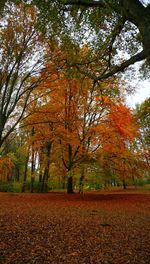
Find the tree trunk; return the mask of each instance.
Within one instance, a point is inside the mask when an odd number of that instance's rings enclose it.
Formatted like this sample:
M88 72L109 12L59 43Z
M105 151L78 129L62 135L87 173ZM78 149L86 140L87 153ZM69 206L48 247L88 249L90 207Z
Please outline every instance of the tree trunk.
M42 181L43 171L42 172L43 168L42 169L43 161L43 147L41 147L39 154L39 183L43 182Z
M123 188L124 190L128 188L127 187L125 180L121 181L123 182Z
M49 165L46 169L45 167L42 183L41 188L41 192L44 193L48 192L48 185L49 171Z
M41 192L48 192L48 182L49 176L50 160L50 154L51 150L52 142L48 142L50 143L47 143L45 151L46 151L46 160L47 158L46 165L44 171L42 182L41 188Z
M29 149L27 155L25 165L24 175L23 182L21 190L21 192L25 192L26 183L27 177L27 170L28 166L29 154Z
M31 152L32 150L31 155L31 177L30 188L30 192L33 193L34 186L35 176L35 155L34 144L33 142L32 147ZM31 135L34 136L35 132L34 127L32 129Z
M40 169L39 179L39 183L43 182L42 181L42 171Z
M67 193L69 194L73 194L74 193L73 188L73 176L71 175L71 171L70 174L67 180Z
M32 158L31 171L31 177L30 188L30 192L33 193L34 185L35 177L34 172L35 174L35 165L34 154L34 150L33 152L32 156L33 154Z
M81 170L81 175L79 181L79 194L83 194L84 178L84 174L85 172L84 165Z
M71 168L72 170L72 163L73 165L72 160L72 147L69 143L68 148L69 162L69 167L68 165L69 169L69 173L67 181L67 193L70 194L74 193L73 188L73 176Z

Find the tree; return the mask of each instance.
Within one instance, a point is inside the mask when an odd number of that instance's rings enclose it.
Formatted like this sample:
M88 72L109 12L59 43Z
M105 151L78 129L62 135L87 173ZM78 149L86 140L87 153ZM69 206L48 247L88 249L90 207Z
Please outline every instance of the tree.
M27 106L30 102L30 95L35 89L39 83L39 78L38 80L37 75L43 67L43 61L45 60L44 53L44 46L42 42L42 37L35 28L37 18L36 17L36 12L35 8L30 6L21 4L17 7L13 5L8 5L7 9L8 13L4 18L3 16L1 20L0 35L0 148L8 137L14 130L23 117Z
M137 148L140 149L142 155L145 160L150 172L150 98L147 98L146 100L139 105L136 106L135 113L135 117L136 117L139 124L139 135L137 139Z
M48 1L44 0L41 2L37 0L32 0L29 4L38 6L39 12L39 24L41 29L47 34L49 34L51 39L56 40L56 34L59 40L67 42L69 39L74 42L79 41L81 45L86 38L87 43L90 38L91 45L96 49L96 53L100 60L103 56L106 66L104 73L94 74L92 71L87 73L95 80L105 79L119 72L123 72L128 67L138 61L146 60L145 68L149 67L149 62L150 50L149 46L150 38L150 11L149 4L146 4L145 1L135 0L121 0L115 1L111 0L107 1L101 0L97 1L93 0L80 0L76 1L72 0L58 0L54 1L50 0ZM130 58L123 57L118 60L116 56L116 50L120 50L120 47L123 53L127 51L131 55ZM13 0L9 1L3 0L0 7L2 11L6 2L15 2L13 3L23 2L20 0ZM122 55L119 51L119 57ZM44 25L50 25L47 27ZM87 29L89 33L87 35Z
M95 56L89 58L89 61L84 63L92 63L97 59L101 60L103 57L103 62L105 66L102 72L100 68L96 75L94 71L84 72L96 81L105 79L119 72L123 72L128 67L139 61L146 60L146 67L149 67L150 47L149 48L150 36L150 10L149 5L144 5L144 3L138 0L133 0L105 1L101 0L97 1L91 0L80 0L76 1L72 0L52 1L39 1L35 0L31 2L36 4L40 11L39 20L41 27L45 32L56 39L56 35L58 32L60 40L67 42L69 40L74 43L79 42L81 45L85 40L92 47L95 49ZM75 62L78 67L80 66L80 71L83 71L81 62L78 60ZM45 28L45 24L49 24L49 28ZM123 56L126 51L128 56Z
M138 126L136 120L133 115L129 108L122 104L116 102L116 104L110 104L110 111L106 118L106 122L104 124L100 124L98 132L102 135L101 140L101 146L98 151L98 155L100 159L100 165L103 169L105 174L104 178L105 178L107 183L107 176L109 180L115 176L116 180L121 180L125 189L126 187L126 182L128 179L132 179L133 175L138 177L141 176L140 171L143 165L139 161L138 155L132 151L132 144L134 143L138 133Z
M19 181L22 175L24 168L26 156L23 149L22 149L26 139L24 134L21 133L21 131L16 132L18 133L11 133L11 135L6 139L4 144L3 145L3 157L11 156L10 157L10 158L12 157L13 166L13 170L11 175L10 176L10 180L12 180Z
M14 166L11 155L7 155L7 156L0 158L0 181L2 182L9 181L11 178L11 174Z
M68 71L68 68L59 68L38 87L37 94L39 89L39 95L43 86L48 92L46 96L42 98L40 104L37 103L35 108L31 107L31 114L26 121L28 126L34 125L35 129L35 134L30 141L33 140L37 147L41 148L42 152L40 154L42 158L42 154L49 144L52 146L52 155L47 150L48 156L47 154L48 169L50 165L49 160L53 155L53 161L58 161L58 157L62 163L67 173L67 182L68 180L67 189L68 193L73 193L73 170L81 164L82 170L80 181L80 186L83 186L84 174L84 163L87 162L94 153L100 146L101 140L101 135L97 133L97 128L101 122L105 122L105 118L110 110L111 101L121 100L119 80L114 78L113 80L105 81L102 83L97 83L81 74L79 74L75 67L71 67ZM85 55L88 51L87 47L80 50L80 57ZM49 72L49 66L51 69L51 65L47 65L44 72ZM65 53L63 58L65 61Z

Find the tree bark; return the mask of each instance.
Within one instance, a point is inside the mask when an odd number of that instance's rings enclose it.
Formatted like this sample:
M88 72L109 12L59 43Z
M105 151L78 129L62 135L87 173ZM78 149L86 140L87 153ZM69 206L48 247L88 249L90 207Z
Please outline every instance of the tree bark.
M68 146L68 157L69 155L68 160L69 158L68 163L68 169L69 173L67 181L67 193L70 194L74 193L73 188L73 179L72 168L73 164L72 155L72 147L69 143Z
M25 192L26 183L27 177L28 161L29 159L29 149L26 157L25 166L24 175L22 187L21 192Z
M125 180L122 181L123 185L123 189L126 190L127 189L127 185L125 181Z
M31 152L32 150L31 155L31 176L30 189L31 194L32 193L34 188L35 174L34 176L35 170L35 155L34 144L33 142L32 147ZM32 129L32 133L31 133L33 137L34 133L34 126Z
M70 174L67 180L67 193L69 194L73 194L74 193L73 188L73 176L71 175Z
M47 158L46 165L44 171L42 182L41 188L41 192L48 192L48 182L49 176L50 160L50 155L52 144L52 142L51 142L47 143L47 144L45 148L46 154L46 160Z

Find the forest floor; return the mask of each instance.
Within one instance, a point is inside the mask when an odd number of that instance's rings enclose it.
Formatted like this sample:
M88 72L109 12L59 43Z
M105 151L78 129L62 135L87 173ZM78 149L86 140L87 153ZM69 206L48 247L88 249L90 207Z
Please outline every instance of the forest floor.
M46 194L38 194L0 193L0 263L8 264L29 264L33 263L42 264L60 264L62 263L69 264L150 264L150 191L134 192L130 191L124 192L120 192L98 191L100 192L87 193L83 195L75 194L71 195L54 192Z

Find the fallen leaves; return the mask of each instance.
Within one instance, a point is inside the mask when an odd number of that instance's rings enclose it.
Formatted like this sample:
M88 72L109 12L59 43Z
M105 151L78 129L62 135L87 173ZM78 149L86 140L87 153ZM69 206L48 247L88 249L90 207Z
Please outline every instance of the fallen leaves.
M138 264L149 264L150 232L150 226L149 221L150 213L150 194L128 194L120 194L116 193L112 194L85 194L83 197L77 194L73 195L54 193L44 194L14 194L0 193L0 253L1 251L0 263L7 264L12 264L35 263L39 264L44 263L57 264L62 263L69 264L73 264L77 263L82 264Z

